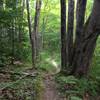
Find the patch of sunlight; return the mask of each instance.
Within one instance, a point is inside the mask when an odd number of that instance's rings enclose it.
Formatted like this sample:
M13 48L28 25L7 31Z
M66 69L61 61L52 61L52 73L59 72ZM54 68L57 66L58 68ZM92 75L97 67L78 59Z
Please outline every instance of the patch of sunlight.
M46 62L52 65L53 68L54 66L55 72L56 73L60 72L61 67L60 66L55 60L56 59L48 58L45 60Z

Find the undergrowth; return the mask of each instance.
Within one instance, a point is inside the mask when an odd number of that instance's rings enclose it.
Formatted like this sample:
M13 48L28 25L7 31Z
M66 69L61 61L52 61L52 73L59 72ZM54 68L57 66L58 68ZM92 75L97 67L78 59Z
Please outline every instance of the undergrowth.
M99 84L97 80L89 79L84 78L78 79L73 76L67 76L67 77L62 75L58 75L56 78L56 80L58 84L58 89L62 95L64 95L68 98L69 98L72 100L83 100L84 96L88 95L88 97L91 97L89 98L93 97L97 97L99 92L98 93L99 89ZM70 98L78 98L76 99L72 99Z
M37 76L32 77L34 76L28 76L24 77L24 75L12 75L0 74L0 77L5 76L3 77L7 77L9 78L9 80L6 78L6 80L3 79L3 81L0 81L0 100L41 100L43 94L42 94L44 89L42 77L40 73L38 72L39 73L35 75ZM22 71L31 67L27 67L25 68L21 66L17 66L14 68L16 68L16 71L15 70L15 69L11 68L10 70L14 70L13 71L13 72L18 72L17 71L19 71L19 73L24 72Z

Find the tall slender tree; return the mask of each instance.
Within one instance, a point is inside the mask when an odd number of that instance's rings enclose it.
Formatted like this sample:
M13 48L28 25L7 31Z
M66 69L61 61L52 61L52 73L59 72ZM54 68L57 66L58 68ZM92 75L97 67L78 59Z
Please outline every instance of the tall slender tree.
M36 0L35 14L34 21L33 31L33 35L35 38L35 50L36 56L35 54L36 58L36 62L39 56L39 43L40 45L39 40L39 21L40 17L41 5L42 1L40 0Z
M35 68L35 58L36 60L35 55L35 38L32 33L31 18L30 17L30 9L29 0L26 0L27 10L27 17L28 21L29 33L31 45L32 51L32 60L33 68Z
M33 33L32 30L31 22L30 13L29 0L26 0L27 8L27 17L28 21L29 31L30 38L32 49L32 59L33 67L36 68L36 63L38 58L39 50L39 39L38 41L39 37L38 33L39 31L39 20L40 16L41 4L41 0L36 0L35 14L34 20Z

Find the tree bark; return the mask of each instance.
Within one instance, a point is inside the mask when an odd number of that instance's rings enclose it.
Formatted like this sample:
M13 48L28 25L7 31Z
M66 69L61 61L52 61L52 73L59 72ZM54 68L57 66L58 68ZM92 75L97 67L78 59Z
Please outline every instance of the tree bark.
M73 38L74 24L74 0L69 0L68 3L68 22L67 35L67 59L68 61L67 62L68 66L66 66L70 68L67 69L69 69L69 71L72 64L73 50Z
M38 33L39 29L39 20L40 16L41 4L41 0L36 0L36 7L35 11L34 24L33 31L32 33L31 24L30 14L29 7L29 0L25 0L28 2L26 2L27 6L27 11L28 15L27 13L28 17L27 15L28 20L29 32L31 42L32 50L32 59L33 67L36 68L36 63L38 58L39 50L39 37Z
M88 71L89 71L89 67L91 63L92 58L96 44L97 39L100 33L100 2L99 0L95 0L94 3L92 13L90 18L89 19L87 24L85 24L84 29L80 38L81 40L78 44L75 49L76 49L77 52L76 52L73 63L74 71L73 71L75 75L80 76L87 75Z
M83 37L82 36L83 32L82 34L84 24L85 12L86 8L86 4L87 0L77 0L77 4L76 15L76 28L75 41L73 49L73 59L72 59L74 63L74 60L77 60L75 59L79 60L79 63L81 60L82 59L78 58L78 56L79 52L78 54L79 50L76 48L81 48L80 45L81 47L80 41L81 41ZM71 73L74 73L75 69L75 67L73 67L73 66L77 66L72 63L72 64L71 67L72 65L72 70Z
M35 11L34 24L33 31L33 35L35 38L35 44L36 48L35 46L36 58L36 63L39 58L39 43L40 45L39 41L39 37L40 39L39 34L39 23L40 15L41 5L42 1L40 0L36 0L36 6Z
M11 61L12 66L14 64L15 52L15 19L13 19L12 24L12 33L11 33L12 35L11 39L12 37L12 47L11 56L11 58L12 56Z
M60 0L61 8L61 61L62 71L63 73L66 69L67 64L66 61L67 61L66 56L66 0Z
M32 51L32 60L33 68L35 68L35 59L36 61L35 53L36 55L35 48L35 37L32 33L31 24L30 15L30 11L29 0L26 0L27 10L27 17L28 21L29 33L31 45Z
M76 15L76 43L78 41L78 37L80 40L80 36L81 37L84 24L85 14L86 8L87 0L77 0L77 4Z

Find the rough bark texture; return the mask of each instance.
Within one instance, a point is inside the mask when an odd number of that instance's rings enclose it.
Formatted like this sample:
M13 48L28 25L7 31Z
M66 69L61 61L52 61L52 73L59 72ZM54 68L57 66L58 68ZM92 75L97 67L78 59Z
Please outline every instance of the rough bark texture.
M78 59L78 57L80 53L77 52L79 52L78 48L82 48L80 46L82 45L80 44L82 40L83 37L82 36L83 32L82 34L84 24L85 12L86 8L86 4L87 0L77 0L77 4L76 13L76 28L75 41L73 51L73 63L74 63L75 60L79 60L77 61L81 62L80 56ZM72 69L73 68L71 73L74 73L75 69L75 67L73 67L74 66L78 66L76 65L72 64Z
M66 64L67 66L66 61L66 0L60 0L61 6L61 62L62 70L63 72L66 68Z
M68 60L67 62L69 69L72 64L73 50L73 37L74 23L74 0L69 0L68 3L68 23L67 36L67 60Z
M84 25L87 25L83 27L85 27L83 32L81 33L83 33L80 38L81 39L79 43L78 44L77 46L76 44L76 51L78 51L74 53L76 53L74 59L73 63L74 71L73 71L75 75L81 76L82 75L86 75L88 71L89 67L91 63L91 61L94 51L96 45L96 41L100 33L100 2L99 0L95 0L94 3L94 4L91 16L89 19L87 24Z
M87 0L77 0L77 4L76 15L76 41L77 43L79 38L80 40L80 36L81 37L84 24L84 20L85 16L86 6Z

